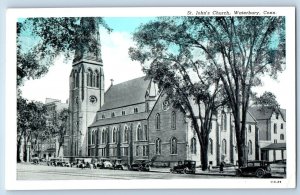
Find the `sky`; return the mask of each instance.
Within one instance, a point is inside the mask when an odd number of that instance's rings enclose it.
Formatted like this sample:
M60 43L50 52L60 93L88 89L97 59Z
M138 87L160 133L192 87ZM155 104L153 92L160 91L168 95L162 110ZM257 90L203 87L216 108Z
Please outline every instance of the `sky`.
M109 34L103 29L100 30L102 55L105 78L105 90L109 87L112 79L114 80L114 84L116 84L139 77L145 75L142 71L142 67L139 62L131 61L128 54L128 48L135 45L132 39L132 34L138 27L140 25L154 19L147 17L141 17L129 18L125 17L121 18L116 17L112 18L105 18L105 20L109 26L113 29L113 32ZM59 57L55 61L54 65L50 67L49 71L45 76L40 79L32 80L27 80L21 88L23 97L24 97L30 100L34 100L44 102L46 98L51 98L58 99L65 103L69 96L69 78L72 67L72 59L68 62L64 62L63 58ZM289 83L288 76L285 71L279 74L278 79L274 80L269 78L263 78L263 87L258 87L253 90L261 95L265 91L272 91L276 96L278 101L282 108L285 108L285 95L284 91L288 90Z

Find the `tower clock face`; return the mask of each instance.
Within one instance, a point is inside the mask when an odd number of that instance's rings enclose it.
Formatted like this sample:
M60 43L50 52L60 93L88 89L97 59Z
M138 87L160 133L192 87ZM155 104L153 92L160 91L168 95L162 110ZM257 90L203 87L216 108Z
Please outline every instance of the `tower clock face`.
M89 101L93 104L95 104L97 102L97 98L96 97L92 95L92 96L89 97Z

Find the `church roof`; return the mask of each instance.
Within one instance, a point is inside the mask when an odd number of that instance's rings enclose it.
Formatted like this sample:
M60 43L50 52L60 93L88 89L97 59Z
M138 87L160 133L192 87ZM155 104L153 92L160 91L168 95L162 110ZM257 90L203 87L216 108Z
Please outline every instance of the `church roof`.
M274 111L274 109L270 108L266 108L262 109L258 107L250 107L248 110L251 114L256 120L265 120L270 119ZM284 120L286 119L286 110L284 109L280 109L280 112L279 112Z
M116 108L140 103L145 102L145 95L148 87L150 83L150 80L146 80L144 75L143 77L138 78L124 82L119 84L113 85L108 89L104 95L104 104L101 108L100 111L113 109Z
M149 114L148 112L142 112L144 113L139 113L127 115L121 116L116 117L112 118L101 119L96 121L92 123L89 127L103 126L106 125L117 124L127 122L137 121L147 119L147 118Z

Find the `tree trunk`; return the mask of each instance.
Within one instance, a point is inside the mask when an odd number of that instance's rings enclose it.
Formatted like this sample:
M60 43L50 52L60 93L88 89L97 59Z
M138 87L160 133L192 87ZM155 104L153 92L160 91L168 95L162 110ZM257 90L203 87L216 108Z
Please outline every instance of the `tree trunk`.
M207 147L201 147L201 161L202 169L203 171L207 170L208 166L208 158Z
M26 162L27 162L28 158L27 160L27 143L25 140L24 144L23 148L24 146L23 155L23 161Z
M20 154L21 146L21 142L19 139L17 142L17 162L21 162Z

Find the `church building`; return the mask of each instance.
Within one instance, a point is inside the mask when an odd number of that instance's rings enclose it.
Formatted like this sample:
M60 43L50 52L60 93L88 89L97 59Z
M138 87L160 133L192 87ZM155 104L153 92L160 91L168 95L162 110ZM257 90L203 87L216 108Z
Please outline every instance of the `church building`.
M151 160L156 166L171 166L175 164L179 161L188 160L193 160L197 161L197 166L200 166L200 145L197 137L192 127L190 118L183 110L174 108L167 100L163 92L159 91L156 85L152 80L145 77L135 78L131 80L111 86L105 91L104 88L104 77L103 64L101 56L100 39L99 33L95 33L94 38L99 44L97 51L91 52L85 47L80 51L76 51L72 70L70 76L70 84L69 107L70 114L69 125L70 127L66 137L68 148L64 154L73 157L88 157L98 159L114 160L119 159L125 164L130 164L135 160ZM213 165L219 165L221 161L233 164L237 164L237 149L232 114L229 109L223 108L213 118L209 142L208 155L209 163ZM247 118L247 129L246 142L248 154L248 160L260 159L259 133L256 117L248 111ZM90 22L83 19L82 22Z

